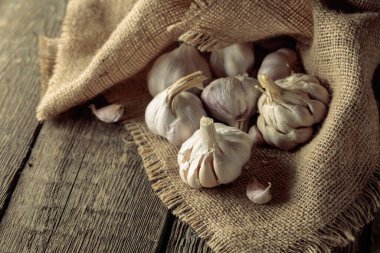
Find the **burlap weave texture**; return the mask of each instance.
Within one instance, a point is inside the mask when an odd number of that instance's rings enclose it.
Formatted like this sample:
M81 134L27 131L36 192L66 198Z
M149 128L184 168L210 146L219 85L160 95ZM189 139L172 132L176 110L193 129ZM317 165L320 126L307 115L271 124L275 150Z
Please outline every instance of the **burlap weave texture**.
M200 0L196 1L162 0L141 0L133 1L111 0L71 0L69 4L61 37L48 43L51 60L46 64L54 64L54 71L37 111L38 119L50 118L107 90L108 97L113 95L111 87L125 79L130 80L114 88L125 92L117 92L119 97L126 93L127 109L131 112L126 127L134 136L153 187L166 205L183 220L189 223L208 243L217 252L326 252L333 247L346 245L353 238L353 234L369 221L380 203L379 171L380 167L380 145L379 114L372 88L375 69L380 63L380 3L376 1L340 1L340 5L323 1L266 1ZM207 50L239 41L255 41L277 35L289 35L299 40L299 49L306 72L316 76L329 86L332 96L329 112L326 119L311 142L294 152L284 152L269 148L255 148L252 152L252 157L244 169L242 176L234 183L214 189L194 190L185 186L179 178L176 157L177 150L164 140L151 134L143 121L143 111L150 98L143 86L136 78L137 73L142 76L147 65L165 48L178 38L203 50ZM254 176L263 182L272 182L274 199L269 206L256 206L245 197L245 185ZM58 50L52 49L55 42Z

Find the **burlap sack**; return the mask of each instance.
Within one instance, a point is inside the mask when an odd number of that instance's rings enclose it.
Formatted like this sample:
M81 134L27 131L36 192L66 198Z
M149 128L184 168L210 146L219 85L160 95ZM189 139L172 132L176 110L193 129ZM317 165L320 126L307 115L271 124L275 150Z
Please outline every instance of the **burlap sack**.
M73 0L69 2L61 36L55 40L41 40L42 75L52 74L46 91L37 110L37 117L42 120L52 117L105 91L110 100L125 100L128 117L127 127L134 137L153 187L161 199L172 211L196 230L216 252L326 252L333 247L346 245L354 239L353 234L371 220L374 212L380 206L380 144L379 115L372 88L375 70L380 62L380 2L375 0L318 1L210 0L135 0L85 0L77 1ZM162 139L150 133L142 119L145 106L151 99L145 88L144 75L148 65L162 50L178 38L205 50L223 46L236 41L255 41L276 35L290 35L299 41L300 52L306 71L318 77L330 86L332 94L330 109L326 119L311 142L294 152L284 152L269 148L255 148L252 152L252 157L237 181L229 185L213 189L191 190L179 178L176 157L177 149ZM269 205L261 206L253 204L245 197L245 186L253 176L264 182L273 182L273 200ZM115 83L128 79L110 90Z

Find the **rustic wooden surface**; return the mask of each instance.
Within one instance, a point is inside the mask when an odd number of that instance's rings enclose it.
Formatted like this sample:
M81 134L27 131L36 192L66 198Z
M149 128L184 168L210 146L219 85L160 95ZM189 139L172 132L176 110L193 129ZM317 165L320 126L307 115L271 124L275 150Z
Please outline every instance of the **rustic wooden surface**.
M176 252L187 253L185 252L202 253L211 253L213 252L207 245L204 240L199 239L194 230L190 228L187 224L176 219L174 222L167 248L167 253Z
M208 253L212 252L205 242L199 238L189 226L173 217L154 194L147 180L142 163L136 152L136 146L129 142L129 137L122 125L106 125L95 120L85 108L74 110L54 120L40 125L35 119L34 110L39 96L38 35L43 34L49 37L57 35L63 18L67 1L59 0L1 0L0 5L0 180L0 253L13 252L179 252ZM367 226L357 242L335 252L380 252L380 219L378 216L373 226Z
M71 114L56 120L45 123L40 134L26 167L23 172L1 223L0 232L0 252L101 252L155 252L167 217L167 210L156 197L148 184L141 162L137 157L136 147L127 143L123 138L125 131L122 125L107 125L81 116L77 118Z
M59 29L62 17L65 11L65 1L50 1L46 0L34 1L12 0L1 0L0 5L0 124L0 163L1 167L0 180L0 215L4 210L11 192L17 182L18 174L23 167L30 152L30 148L38 134L39 126L34 116L35 107L38 100L39 94L38 37L42 33L52 36L56 34Z

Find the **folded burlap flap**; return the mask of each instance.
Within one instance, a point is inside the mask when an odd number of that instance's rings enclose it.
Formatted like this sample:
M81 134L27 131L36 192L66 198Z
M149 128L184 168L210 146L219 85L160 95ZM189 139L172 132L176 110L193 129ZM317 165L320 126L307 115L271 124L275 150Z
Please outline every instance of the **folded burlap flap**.
M218 252L327 252L333 247L344 246L354 239L353 234L373 218L373 214L380 204L380 145L379 114L372 88L374 73L380 61L380 1L350 0L334 2L318 1L300 1L198 0L194 1L166 0L85 0L69 2L61 36L57 39L41 43L44 69L42 79L52 73L48 87L37 110L37 119L46 120L105 91L110 101L125 99L128 116L127 127L134 137L153 187L163 202L181 219L190 224L200 236L206 239L211 248ZM195 190L188 188L179 178L176 160L177 149L161 138L153 135L147 128L142 118L145 106L151 99L144 86L144 69L165 48L178 38L204 50L220 47L237 41L255 41L278 35L290 35L299 41L300 54L307 72L316 76L329 85L332 97L328 116L311 142L294 152L284 152L268 148L253 148L251 159L245 167L242 176L234 183L213 189ZM254 205L245 196L245 185L254 176L263 182L273 182L273 201L267 206ZM115 87L117 82L128 79Z

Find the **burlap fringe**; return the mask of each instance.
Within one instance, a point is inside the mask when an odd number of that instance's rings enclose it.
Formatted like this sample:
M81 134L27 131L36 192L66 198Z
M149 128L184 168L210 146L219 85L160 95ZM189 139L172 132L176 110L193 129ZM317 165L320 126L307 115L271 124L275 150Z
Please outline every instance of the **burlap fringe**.
M344 211L339 214L334 220L311 235L303 239L298 241L287 250L287 252L306 252L310 253L319 252L331 252L331 248L338 247L345 247L351 242L355 241L355 235L362 229L364 225L370 222L374 217L374 213L380 208L380 169L377 167L374 173L369 180L360 196L355 199L353 203L349 204Z
M181 22L174 25L168 27L168 31L173 32L179 33L185 31L179 38L179 40L196 47L202 52L222 48L226 46L231 43L226 42L223 38L212 36L203 32L193 30L189 30L188 26L192 26L198 19L202 15L215 3L218 1L216 0L196 0L191 4L189 9L184 16Z
M354 234L358 233L362 228L374 218L374 213L380 208L380 168L377 168L364 189L361 195L342 212L331 222L314 233L298 241L286 249L280 249L281 251L295 253L301 252L314 253L331 252L334 247L344 247L355 240ZM236 252L236 248L232 248L226 239L216 236L213 232L209 230L208 226L203 220L200 214L196 213L175 188L166 174L165 162L158 155L148 144L144 136L143 131L137 122L128 122L125 127L131 134L135 143L138 147L138 151L143 161L153 188L163 203L165 203L179 219L189 224L197 233L201 238L206 240L208 245L216 252Z
M206 51L210 51L216 49L222 48L228 45L230 43L222 41L220 38L216 38L207 34L195 31L189 31L179 36L179 40L198 48L202 52Z

